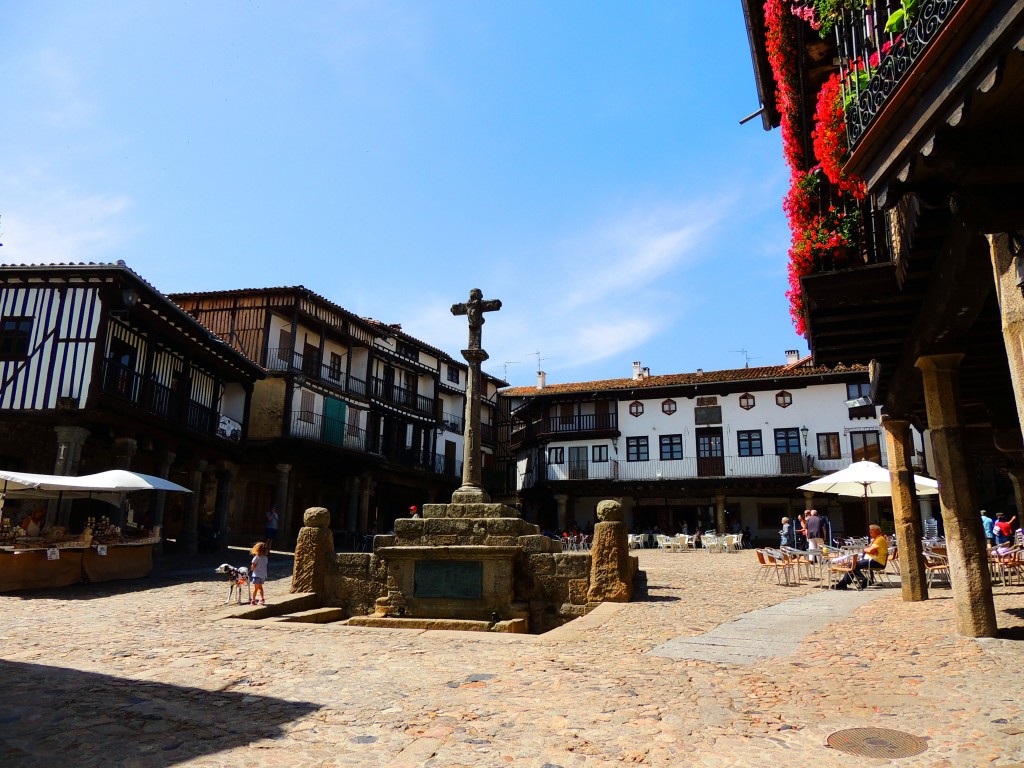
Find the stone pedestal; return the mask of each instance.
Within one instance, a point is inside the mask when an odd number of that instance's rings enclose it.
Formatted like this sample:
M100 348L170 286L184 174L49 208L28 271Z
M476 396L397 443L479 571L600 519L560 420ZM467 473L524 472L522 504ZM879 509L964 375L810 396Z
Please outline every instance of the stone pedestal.
M333 534L330 528L330 511L322 507L314 507L306 510L304 514L304 526L300 529L296 543L293 576L290 592L316 593L324 599L330 595L329 576L331 570L331 560L334 550Z
M591 554L590 584L587 597L589 603L607 602L629 602L633 595L633 576L637 560L629 555L628 532L622 518L621 503L614 501L606 500L599 503L597 509L598 522L595 526Z

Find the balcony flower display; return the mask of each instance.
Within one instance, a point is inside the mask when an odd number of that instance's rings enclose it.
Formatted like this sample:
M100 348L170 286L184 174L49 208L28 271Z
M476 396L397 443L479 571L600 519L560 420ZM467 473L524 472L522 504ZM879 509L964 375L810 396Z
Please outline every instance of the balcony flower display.
M859 245L862 219L857 203L865 197L864 180L844 173L843 164L849 153L846 130L842 82L838 73L827 79L817 96L813 134L813 160L807 157L798 135L803 112L798 77L797 19L803 19L819 30L831 29L845 8L851 7L859 0L816 0L812 2L795 2L791 0L765 0L766 47L775 82L785 159L790 169L790 186L784 204L792 235L788 266L790 311L797 333L806 334L804 305L800 281L802 277L824 269L844 267L850 250Z

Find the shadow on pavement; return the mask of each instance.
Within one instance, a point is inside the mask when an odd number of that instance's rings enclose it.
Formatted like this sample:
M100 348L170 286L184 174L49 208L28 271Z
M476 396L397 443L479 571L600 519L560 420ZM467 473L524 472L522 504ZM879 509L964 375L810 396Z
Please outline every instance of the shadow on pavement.
M215 691L121 678L57 667L0 661L0 679L4 680L4 695L0 701L0 765L33 767L72 764L76 766L138 766L142 768L162 768L250 744L259 740L283 738L285 725L318 710L319 705L228 691Z

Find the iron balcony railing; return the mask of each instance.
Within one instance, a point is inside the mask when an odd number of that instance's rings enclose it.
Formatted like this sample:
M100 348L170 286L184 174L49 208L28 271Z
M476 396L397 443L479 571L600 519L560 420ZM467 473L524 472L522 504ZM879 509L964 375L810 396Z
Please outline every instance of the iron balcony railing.
M182 393L157 381L152 377L141 374L110 359L105 359L102 366L101 381L102 391L106 394L201 434L215 435L234 440L240 439L240 424L236 434L229 428L227 434L220 434L221 417L215 408L191 399Z
M562 434L578 432L588 432L618 429L616 412L601 414L581 414L569 416L548 416L527 424L518 423L513 425L512 430L513 439L518 438L534 437L549 434Z
M289 347L268 349L266 368L268 371L301 373L320 382L362 397L366 396L366 381L347 374L341 366L323 363L319 360L319 355L305 355Z
M384 379L376 377L372 379L372 394L374 398L395 405L426 415L434 415L435 399L420 395L410 389L387 383Z
M646 461L611 460L604 462L574 460L558 464L549 464L540 470L539 476L550 482L587 480L634 481L682 480L702 478L749 478L827 474L849 466L854 461L865 459L887 466L886 455L879 450L869 450L853 455L846 455L834 458L821 458L807 454L792 454L749 456L692 456L674 460L653 459ZM523 473L519 478L519 489L533 488L538 479L538 471Z
M874 0L868 3L863 0L844 10L835 28L841 75L843 79L843 95L849 144L851 148L859 142L876 117L957 8L972 0L921 0L915 3L906 3L901 0Z
M299 410L291 413L289 424L289 436L318 442L357 451L365 452L369 451L366 431L341 420L327 417L310 411Z

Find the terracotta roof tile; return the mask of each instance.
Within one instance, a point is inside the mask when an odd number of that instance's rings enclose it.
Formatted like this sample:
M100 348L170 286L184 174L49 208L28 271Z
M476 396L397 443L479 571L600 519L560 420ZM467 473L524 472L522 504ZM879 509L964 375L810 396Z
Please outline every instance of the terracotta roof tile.
M861 365L846 366L841 364L834 367L805 365L799 367L791 365L766 366L736 369L651 376L640 380L629 378L559 384L550 384L541 389L534 387L518 387L501 390L502 396L521 397L647 388L651 389L670 386L693 385L789 378L793 379L806 377L853 372L868 372L867 366Z

